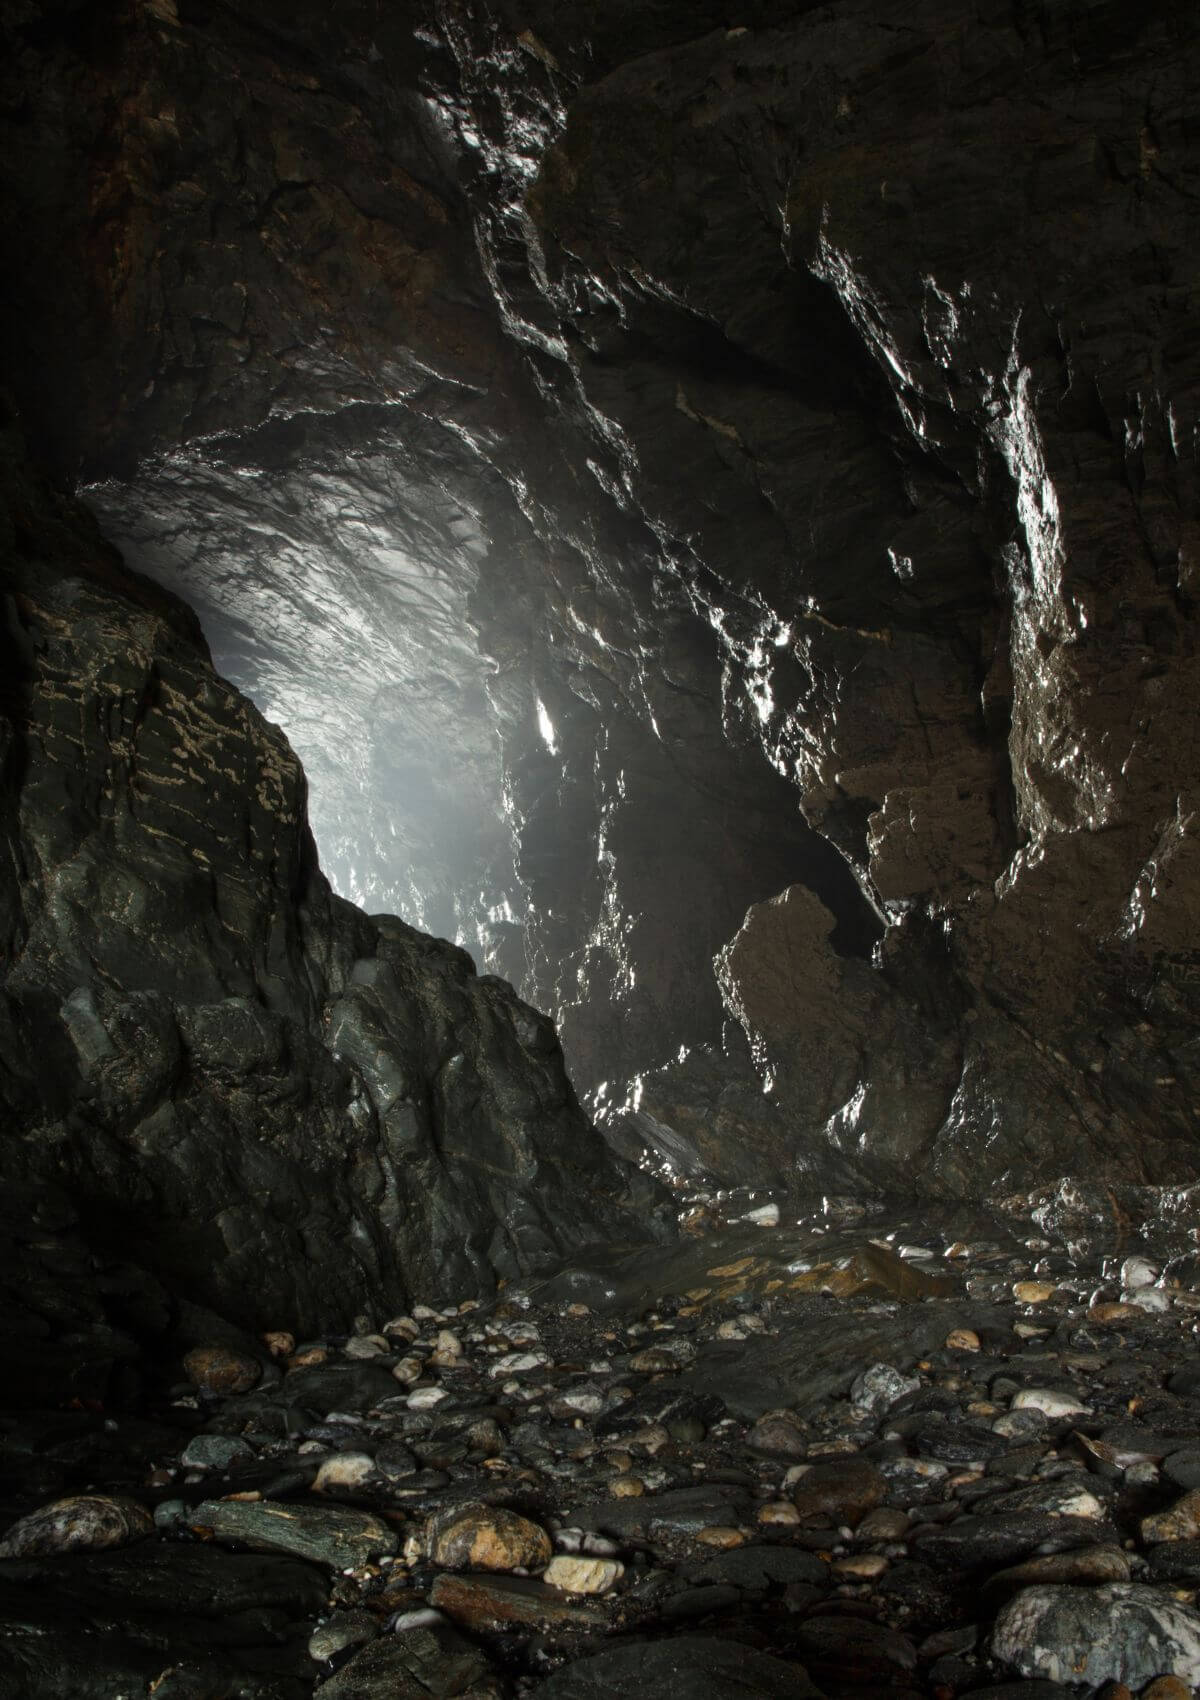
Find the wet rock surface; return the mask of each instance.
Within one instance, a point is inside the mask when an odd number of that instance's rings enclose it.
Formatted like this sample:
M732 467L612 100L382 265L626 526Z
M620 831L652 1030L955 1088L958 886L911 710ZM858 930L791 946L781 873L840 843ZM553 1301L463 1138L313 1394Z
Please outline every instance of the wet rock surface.
M1121 1256L1034 1235L1026 1224L979 1217L939 1233L923 1222L858 1221L849 1211L741 1233L719 1229L611 1270L608 1302L596 1306L558 1292L581 1268L507 1290L497 1299L418 1305L366 1332L291 1341L300 1368L241 1392L198 1388L182 1355L171 1379L147 1386L140 1413L35 1412L6 1419L1 1453L7 1521L0 1560L0 1682L32 1700L147 1692L168 1671L181 1696L231 1693L274 1700L328 1692L345 1700L594 1695L865 1696L1108 1695L1104 1683L1200 1682L1199 1541L1159 1522L1181 1498L1162 1465L1200 1440L1200 1398L1187 1373L1200 1309L1194 1260L1155 1241L1155 1291L1166 1301L1128 1330L1094 1327L1095 1291L1122 1288ZM818 1357L839 1380L814 1397L799 1369L767 1419L734 1409L714 1389L707 1367L739 1353L743 1378L759 1375L763 1349L785 1366ZM118 1507L126 1545L86 1551L72 1537L83 1505ZM348 1409L324 1395L367 1367L374 1377ZM922 1297L894 1270L919 1254L928 1275ZM764 1426L789 1431L786 1451L763 1446ZM1014 1298L1033 1279L1053 1287L1048 1297ZM871 1264L874 1286L834 1279ZM860 1329L871 1325L875 1348L864 1370ZM826 1291L815 1291L805 1264L826 1270ZM88 1495L64 1493L83 1476Z
M286 726L314 777L316 818L342 889L456 935L559 1021L575 1076L622 1147L727 1185L920 1186L959 1198L1073 1172L1132 1183L1195 1175L1197 889L1193 236L1177 211L1197 190L1192 108L1200 26L1188 9L921 0L896 24L879 0L746 11L487 3L343 9L304 1L255 11L161 4L122 10L104 47L36 2L21 9L2 89L11 131L0 180L25 263L5 280L15 390L41 459L76 477L130 558L200 607L223 669ZM277 1055L254 1015L199 1017L190 1044ZM365 988L338 1020L348 1054L366 1069L374 1032ZM81 1045L103 1044L83 1004L71 1018Z
M4 829L9 849L0 913L4 980L0 1016L5 1181L13 1226L2 1268L16 1382L29 1373L32 1400L111 1397L123 1362L169 1336L198 1395L248 1392L274 1375L269 1348L238 1329L308 1329L394 1306L456 1268L462 1292L556 1263L570 1243L646 1232L619 1199L636 1177L618 1168L576 1104L552 1027L498 979L478 976L467 954L384 915L371 919L334 896L319 871L305 816L305 778L283 736L214 671L192 613L125 567L81 508L56 493L30 468L10 419L0 442L0 594L4 599ZM295 1370L297 1397L324 1377L328 1409L381 1397L388 1373L366 1362ZM55 1341L84 1331L90 1347L57 1352Z

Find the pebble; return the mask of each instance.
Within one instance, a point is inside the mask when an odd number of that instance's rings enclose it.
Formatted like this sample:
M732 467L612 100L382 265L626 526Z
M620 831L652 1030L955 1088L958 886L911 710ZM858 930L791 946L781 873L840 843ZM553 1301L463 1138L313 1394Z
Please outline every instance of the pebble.
M807 1435L793 1412L785 1410L766 1413L753 1424L746 1436L747 1445L760 1452L790 1458L802 1458L807 1450Z
M695 1537L700 1544L721 1550L733 1549L745 1544L746 1536L741 1530L728 1526L715 1525L698 1530Z
M1020 1390L1012 1399L1012 1411L1031 1410L1039 1411L1050 1420L1090 1414L1090 1408L1073 1395L1047 1388L1031 1387Z
M554 1557L544 1572L543 1579L546 1584L570 1593L585 1595L600 1595L609 1593L624 1573L624 1564L612 1559L579 1557L562 1554Z
M611 1496L615 1498L625 1498L640 1497L645 1494L645 1484L638 1476L631 1474L623 1474L616 1477L611 1483L608 1490Z
M374 1639L379 1633L379 1623L367 1610L350 1610L334 1613L315 1628L308 1641L308 1654L314 1660L320 1662L328 1661L348 1648L362 1645Z
M189 1469L226 1471L238 1464L252 1461L255 1456L254 1449L239 1437L213 1434L203 1434L192 1437L180 1457L181 1465Z
M832 1566L832 1573L839 1580L856 1580L866 1581L878 1579L889 1567L889 1561L885 1556L874 1554L857 1554L835 1560Z
M1135 1290L1152 1286L1158 1278L1160 1271L1158 1266L1144 1257L1135 1255L1125 1259L1120 1268L1118 1280L1124 1290Z
M885 1498L886 1480L867 1460L853 1456L816 1465L797 1483L793 1491L793 1502L803 1521L824 1516L853 1525Z
M183 1359L183 1368L188 1378L201 1392L209 1394L236 1394L250 1391L261 1378L261 1365L254 1359L222 1345L202 1345L188 1352Z
M877 1363L870 1366L856 1377L850 1388L850 1402L855 1409L877 1417L882 1416L907 1395L921 1391L921 1382L918 1376L907 1376L890 1364Z
M977 1352L981 1351L981 1342L977 1333L972 1330L964 1328L953 1329L948 1335L944 1343L946 1349L957 1351Z
M381 1335L355 1335L348 1340L344 1348L345 1356L353 1360L369 1360L386 1354L392 1349L390 1341Z
M535 1369L545 1366L549 1361L545 1354L537 1352L517 1352L504 1354L489 1366L489 1374L495 1378L526 1374Z
M370 1455L356 1452L348 1452L335 1455L322 1463L312 1484L312 1491L320 1493L362 1489L375 1473L375 1461Z
M1171 1541L1191 1540L1200 1534L1200 1489L1192 1489L1165 1509L1142 1519L1140 1530L1143 1541L1148 1545Z
M407 1396L406 1405L411 1410L418 1411L430 1409L447 1399L449 1395L445 1389L439 1386L425 1386L416 1388Z
M758 1509L757 1520L762 1525L791 1526L798 1526L802 1521L800 1512L794 1504L789 1501L775 1500L764 1504Z
M1103 1327L1112 1327L1124 1324L1131 1324L1140 1321L1144 1313L1138 1305L1124 1302L1101 1302L1091 1306L1086 1313L1088 1322L1093 1325Z
M478 1569L491 1571L540 1570L550 1563L552 1556L551 1538L541 1526L511 1511L478 1503L469 1503L434 1513L427 1522L425 1533L426 1550L434 1562L455 1569Z
M1027 1280L1015 1282L1012 1288L1013 1297L1019 1302L1027 1304L1038 1304L1046 1302L1053 1297L1057 1289L1053 1283Z
M53 1501L20 1519L8 1529L0 1543L0 1558L27 1558L61 1553L122 1547L143 1539L154 1531L153 1517L143 1506L129 1498L96 1494L79 1494Z

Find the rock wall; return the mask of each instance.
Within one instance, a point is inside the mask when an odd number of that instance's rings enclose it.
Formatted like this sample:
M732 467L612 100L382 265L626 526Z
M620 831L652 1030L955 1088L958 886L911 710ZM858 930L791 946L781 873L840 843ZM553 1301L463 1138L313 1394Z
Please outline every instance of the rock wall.
M343 806L383 883L392 796L369 775L426 764L451 798L499 752L494 787L440 869L434 831L398 858L486 957L512 970L523 942L525 992L559 1019L574 1071L621 1142L649 1141L682 1170L743 1182L798 1180L979 1195L1079 1169L1121 1180L1193 1176L1200 1095L1196 794L1196 246L1189 212L1200 178L1193 104L1200 26L1186 8L916 0L900 20L877 0L745 7L736 18L696 5L362 4L344 7L129 6L102 41L91 13L29 7L8 78L8 111L24 114L6 168L32 263L7 315L23 328L13 379L40 456L91 481L90 499L134 561L225 621L226 662L243 687L286 696L263 618L291 620L279 641L308 760L333 777L348 730L356 755ZM408 685L383 716L337 685L314 697L299 660L332 631L340 677L394 665L403 628L438 657L448 714L424 712ZM445 607L465 616L471 640L442 641ZM389 538L406 565L375 595ZM448 599L392 591L440 575Z
M4 871L0 939L0 1126L6 1187L48 1205L47 1233L74 1225L80 1246L38 1274L38 1243L16 1276L2 1259L6 1327L47 1342L69 1308L48 1299L80 1257L143 1274L141 1321L162 1331L179 1305L206 1308L245 1326L325 1327L380 1313L414 1295L487 1289L498 1278L547 1268L580 1243L634 1232L622 1175L575 1103L553 1027L497 979L477 976L465 952L335 898L320 873L306 821L304 774L282 734L213 670L193 614L170 595L128 570L77 503L54 494L26 464L10 421L3 440L3 651Z

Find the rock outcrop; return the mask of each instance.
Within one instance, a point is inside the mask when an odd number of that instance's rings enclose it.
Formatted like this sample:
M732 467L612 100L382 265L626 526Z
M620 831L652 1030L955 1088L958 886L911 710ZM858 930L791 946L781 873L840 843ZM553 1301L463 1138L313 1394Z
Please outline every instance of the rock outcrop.
M30 264L6 311L22 331L12 377L39 455L75 477L132 561L200 606L231 677L293 722L342 881L424 902L559 1021L574 1073L621 1141L649 1140L681 1170L739 1182L817 1180L975 1196L1077 1171L1129 1182L1193 1177L1200 1115L1195 466L1200 360L1194 329L1197 21L1182 9L915 0L901 22L877 0L744 8L443 4L235 9L156 3L123 9L104 44L31 4L4 77L16 126L4 169ZM397 829L406 791L433 799Z
M5 1185L41 1201L4 1262L5 1326L50 1349L56 1329L103 1334L94 1294L109 1291L129 1333L155 1335L201 1306L246 1327L344 1325L415 1295L477 1287L551 1265L577 1243L631 1231L618 1198L627 1184L574 1100L553 1026L497 979L477 976L468 955L389 916L368 917L331 893L319 870L305 815L305 778L283 735L213 670L194 616L171 595L129 571L76 502L55 495L24 463L11 422L3 440L3 678L4 846L0 1068ZM95 1258L90 1307L55 1296ZM77 1239L40 1273L40 1239L69 1227Z

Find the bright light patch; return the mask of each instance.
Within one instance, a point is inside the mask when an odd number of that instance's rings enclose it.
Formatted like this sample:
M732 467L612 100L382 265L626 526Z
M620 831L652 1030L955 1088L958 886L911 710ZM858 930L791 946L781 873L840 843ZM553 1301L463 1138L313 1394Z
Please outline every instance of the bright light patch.
M535 698L538 727L544 743L551 754L558 755L558 750L555 728L546 708L541 699Z

